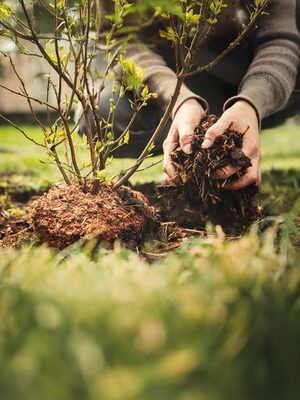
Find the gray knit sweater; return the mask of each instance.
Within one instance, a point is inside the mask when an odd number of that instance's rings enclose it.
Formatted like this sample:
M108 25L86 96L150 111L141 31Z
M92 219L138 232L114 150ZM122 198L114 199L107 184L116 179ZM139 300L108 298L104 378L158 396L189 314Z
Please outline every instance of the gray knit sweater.
M283 108L287 103L295 84L299 59L299 48L300 36L296 24L296 0L269 0L268 14L260 17L258 28L254 35L250 36L252 50L254 50L254 57L240 85L236 96L228 99L224 106L224 110L239 99L244 99L254 107L260 120ZM152 50L148 46L141 43L129 44L126 57L131 59L144 70L144 78L149 86L150 90L157 93L160 104L163 109L167 106L172 95L176 81L176 77L174 73L166 64L163 58ZM198 97L184 85L183 86L173 112L173 116L181 104L189 98L198 98L205 106L205 100ZM230 19L232 22L228 23L229 19L226 16L220 21L219 40L223 41L222 27L234 34L237 29L236 19ZM111 10L111 0L99 0L100 20ZM228 0L227 3L233 7L238 7L240 0ZM116 67L115 71L118 76L121 72L120 68ZM240 1L244 4L249 2ZM218 31L214 34L218 36Z

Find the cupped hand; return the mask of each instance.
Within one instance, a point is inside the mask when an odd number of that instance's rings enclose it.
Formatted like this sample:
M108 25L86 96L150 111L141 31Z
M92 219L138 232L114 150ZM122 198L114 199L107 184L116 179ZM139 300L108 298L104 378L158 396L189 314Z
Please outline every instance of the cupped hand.
M245 174L237 180L232 183L225 186L226 189L237 190L252 184L260 185L261 181L260 158L261 160L260 141L258 119L254 108L250 104L243 100L239 100L222 114L221 118L211 127L207 131L203 142L202 147L206 149L212 146L214 141L218 136L222 135L231 124L232 128L240 132L245 132L243 139L242 151L251 159L252 166L248 168ZM215 178L223 180L227 179L239 170L239 169L230 165L218 171Z
M163 166L165 174L166 183L171 184L175 184L176 174L171 158L171 154L179 144L181 149L187 154L192 153L191 145L191 141L193 137L195 128L199 125L201 120L205 113L204 109L196 99L189 99L180 106L176 113L172 123L167 137L163 144L164 156Z

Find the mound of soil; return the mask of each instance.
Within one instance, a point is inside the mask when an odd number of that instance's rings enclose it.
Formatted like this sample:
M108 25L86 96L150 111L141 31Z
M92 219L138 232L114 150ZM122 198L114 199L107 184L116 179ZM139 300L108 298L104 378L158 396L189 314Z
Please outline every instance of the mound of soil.
M89 187L84 188L75 182L70 185L63 185L52 188L49 192L35 201L30 208L30 218L34 231L41 241L46 243L50 246L61 250L80 239L88 239L94 237L111 245L118 239L133 249L143 241L146 235L158 229L159 223L152 208L142 194L123 187L118 193L105 185L101 185L97 194L92 194Z
M242 176L251 165L251 160L242 152L243 133L234 130L230 127L220 136L215 141L212 147L208 149L203 149L201 147L206 131L219 119L214 115L208 115L196 129L192 144L192 153L188 156L179 147L173 152L171 157L177 172L180 183L176 192L173 187L169 190L174 202L178 197L188 201L191 207L200 210L201 218L200 225L208 221L216 225L221 225L224 231L229 234L239 234L243 232L256 220L260 214L260 208L257 201L258 187L254 184L250 185L245 188L236 191L226 189L226 184L234 181ZM232 165L241 169L228 179L224 181L213 179L217 171L228 165Z

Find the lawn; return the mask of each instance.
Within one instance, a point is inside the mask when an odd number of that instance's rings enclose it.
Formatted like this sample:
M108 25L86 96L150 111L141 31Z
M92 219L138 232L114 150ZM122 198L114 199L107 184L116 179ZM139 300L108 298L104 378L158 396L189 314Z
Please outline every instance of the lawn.
M238 240L227 242L219 231L205 238L191 238L174 252L152 264L146 262L133 252L125 249L118 243L112 252L101 246L95 253L93 241L83 245L77 244L59 253L42 246L25 246L19 249L0 248L0 398L6 400L99 400L228 400L298 400L300 396L299 370L300 366L299 336L300 332L300 253L298 249L298 229L294 221L299 212L300 178L300 142L298 138L299 127L291 122L283 127L262 132L263 168L262 202L268 216L267 227L262 234L254 225L250 233ZM0 127L0 173L12 172L17 179L26 181L30 185L41 185L59 180L59 175L54 166L40 163L45 155L11 128ZM161 165L157 165L136 175L133 182L162 181ZM116 160L109 173L114 174L130 165L133 160ZM41 139L38 128L26 127L27 132L37 139ZM150 164L162 158L148 159Z
M39 179L46 179L54 182L60 179L60 175L55 166L47 164L47 158L42 149L30 142L18 131L8 126L2 126L0 129L0 172L5 171L11 171L23 174L31 174ZM300 148L299 133L300 127L296 124L291 122L279 128L267 130L261 134L262 148L262 168L264 172L274 169L286 170L291 169L300 169ZM133 177L133 182L145 182L153 180L158 181L162 181L162 170L161 163L150 169L138 173ZM134 161L129 159L114 160L113 164L109 169L112 175L131 166ZM38 141L42 140L40 129L38 127L24 126L23 129L27 134ZM86 150L79 147L82 141L77 137L78 152L82 154L80 158L82 163L84 163ZM143 165L142 169L152 164L160 161L163 157L155 157L150 159Z
M8 126L0 127L0 173L10 171L18 174L32 175L33 181L46 180L50 182L56 182L61 180L61 176L56 166L49 164L49 161L43 149L30 142L18 131ZM149 170L138 172L133 179L133 182L144 182L149 180L161 180L163 174L161 169L161 165L155 165ZM135 161L131 159L120 159L114 161L108 168L108 174L113 175L129 168ZM83 140L79 137L75 137L79 162L83 165L88 158L88 151L83 143ZM32 138L39 142L42 142L42 137L41 130L37 127L25 126L21 128ZM160 161L163 157L154 157L145 162L142 167L143 170L151 164L155 164Z

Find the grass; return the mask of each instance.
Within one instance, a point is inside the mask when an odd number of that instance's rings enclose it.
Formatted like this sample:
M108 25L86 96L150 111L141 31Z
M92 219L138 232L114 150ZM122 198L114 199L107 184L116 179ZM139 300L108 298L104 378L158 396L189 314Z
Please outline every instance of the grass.
M300 144L298 139L299 133L299 125L290 122L280 127L264 131L261 135L262 143L262 169L264 172L273 169L285 170L292 169L300 169L300 160L299 156L300 152Z
M1 156L0 167L0 173L4 171L12 171L22 174L30 174L41 179L46 179L54 182L61 179L60 174L56 167L47 163L47 158L42 148L40 148L31 143L20 133L13 128L8 126L0 127L0 152ZM274 169L286 170L291 169L300 169L300 143L298 139L299 133L299 125L291 122L281 127L264 131L261 135L262 147L262 168L264 172ZM133 182L146 182L150 180L158 181L162 181L162 168L160 163L154 167L138 173L133 177ZM113 175L130 167L134 161L129 159L114 160L109 169L109 174ZM33 138L38 141L42 141L40 129L38 127L24 126L23 129ZM84 163L87 153L85 149L79 148L82 142L78 137L77 141L80 162ZM143 165L142 169L153 163L159 162L163 157L159 156L150 159Z
M6 126L0 128L0 153L1 157L0 166L0 172L12 171L13 173L31 175L38 180L47 180L50 182L55 182L62 179L60 174L56 166L50 164L43 148L37 146L33 143L29 142L22 134L13 128ZM138 172L132 180L133 183L139 181L141 182L149 180L149 174L152 180L162 180L162 175L161 165L157 165L148 170ZM134 159L121 159L113 160L112 164L108 166L108 174L111 176L129 168L134 163ZM84 165L88 158L88 152L81 138L75 136L78 158L80 165ZM42 135L39 127L25 126L21 128L32 138L41 143L42 141ZM162 157L152 157L146 161L141 168L143 170L152 164L160 161Z
M268 228L262 235L258 235L254 227L249 234L234 242L225 242L221 236L189 240L178 250L164 259L150 265L118 244L112 252L100 247L95 255L93 241L83 246L78 244L58 254L45 247L24 247L20 249L0 249L0 399L9 400L99 400L226 400L298 400L300 396L299 372L300 364L299 342L300 326L300 251L290 243L290 233L295 230L293 219L299 213L300 177L300 143L297 138L299 126L291 124L262 133L264 179L262 200L270 216L283 220L281 237L277 237L277 224ZM0 173L8 170L26 177L36 183L43 180L56 181L60 177L53 166L40 164L36 159L37 149L9 128L0 128ZM161 167L157 166L141 173L134 178L141 181L161 180ZM113 173L131 164L132 160L116 160ZM37 129L28 128L37 139L41 136Z
M269 231L261 241L253 234L231 244L209 239L196 240L190 247L168 257L150 267L134 254L117 246L112 253L102 249L93 261L89 257L89 248L73 247L72 251L56 254L43 247L32 249L25 248L17 252L10 249L2 250L0 273L1 288L0 293L0 392L3 399L43 400L94 399L118 400L187 399L295 400L299 398L299 351L300 311L299 307L300 281L299 269L289 263L287 271L278 282L273 275L280 270L280 260L276 253L273 234Z

